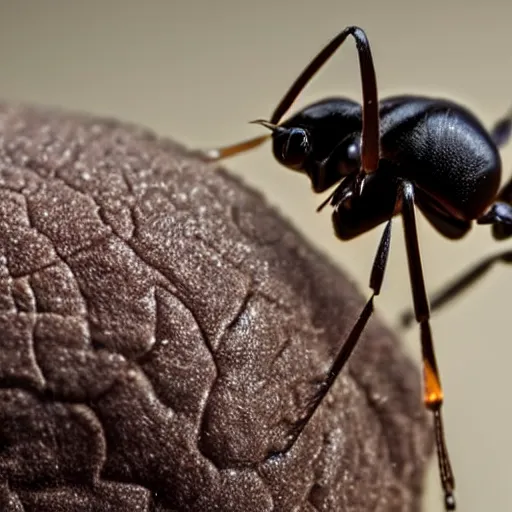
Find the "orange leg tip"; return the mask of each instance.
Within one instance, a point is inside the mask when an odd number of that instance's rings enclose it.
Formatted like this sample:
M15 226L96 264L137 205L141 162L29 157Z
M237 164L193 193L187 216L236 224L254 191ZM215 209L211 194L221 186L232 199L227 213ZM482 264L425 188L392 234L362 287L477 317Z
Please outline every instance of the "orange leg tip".
M429 392L425 394L424 400L426 405L431 406L441 405L443 402L443 397L444 399L443 393L435 392Z
M424 400L426 404L431 407L442 404L444 398L444 394L437 373L433 369L431 365L426 361L424 361L424 379L425 387Z

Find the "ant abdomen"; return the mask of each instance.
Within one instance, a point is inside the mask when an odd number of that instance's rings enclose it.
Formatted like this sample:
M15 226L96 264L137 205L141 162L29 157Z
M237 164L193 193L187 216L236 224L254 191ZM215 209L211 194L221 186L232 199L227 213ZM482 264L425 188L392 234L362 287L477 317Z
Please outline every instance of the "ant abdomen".
M484 213L496 197L501 177L501 161L498 149L481 123L465 108L450 101L428 98L402 96L381 101L381 156L394 162L397 176L410 180L428 196L428 200L438 204L440 210L459 220L474 220ZM421 202L418 196L417 200L419 207Z

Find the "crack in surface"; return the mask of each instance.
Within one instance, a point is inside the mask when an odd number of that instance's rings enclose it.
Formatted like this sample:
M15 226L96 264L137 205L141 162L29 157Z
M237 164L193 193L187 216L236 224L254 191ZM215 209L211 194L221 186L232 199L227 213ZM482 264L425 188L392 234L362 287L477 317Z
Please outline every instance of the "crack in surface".
M30 354L33 360L36 371L40 377L41 381L41 389L45 389L47 380L42 368L38 360L35 345L35 330L37 322L36 322L35 317L33 323L32 321L31 341L29 345Z
M198 425L202 425L207 404L212 394L213 387L217 384L219 376L219 367L216 357L215 339L218 337L223 337L229 329L233 327L247 309L250 302L253 298L261 297L274 305L278 315L283 323L289 323L297 319L298 325L293 326L295 330L316 339L316 336L312 336L313 331L321 337L328 337L330 332L322 330L316 330L309 324L313 321L309 316L313 314L305 306L303 311L297 312L295 303L288 303L285 299L279 300L279 292L275 295L266 293L260 286L260 280L265 284L267 280L281 281L291 280L287 273L291 270L283 264L282 268L278 265L274 275L267 276L266 271L261 268L257 259L251 264L247 265L247 260L251 261L250 252L231 253L222 249L223 245L214 244L207 236L203 236L203 230L196 231L191 238L201 241L211 254L208 254L207 264L212 264L209 258L216 255L223 264L223 268L235 269L242 273L248 281L244 289L244 296L236 297L238 301L233 311L229 313L232 317L226 319L226 323L220 322L220 329L214 333L216 338L212 339L205 325L206 320L198 316L194 302L194 297L188 297L186 287L177 280L172 272L168 278L158 267L145 257L143 252L134 245L134 238L140 234L140 227L133 204L123 204L129 213L132 225L131 235L128 240L124 239L119 232L116 232L115 226L108 221L101 198L102 191L96 190L92 193L81 190L80 186L67 182L64 176L56 174L56 169L46 160L46 174L40 170L45 164L29 158L25 160L32 169L26 169L29 173L33 174L42 181L55 182L60 186L66 187L75 193L85 197L91 205L89 216L96 215L102 228L108 228L111 232L85 247L81 247L69 255L65 255L58 251L58 242L54 245L47 236L57 254L56 260L44 268L49 268L61 264L66 268L73 278L85 308L84 318L87 322L88 327L90 327L90 316L91 306L90 302L94 297L87 298L74 273L69 262L73 258L78 256L85 251L101 251L101 245L112 238L120 241L123 248L127 248L141 264L151 272L148 286L152 287L152 305L155 315L155 322L153 326L153 338L156 342L151 345L139 356L134 356L130 361L135 363L136 369L145 379L151 387L154 398L162 408L171 412L176 413L155 390L155 383L151 381L148 375L141 366L145 360L151 357L161 345L156 335L156 331L159 319L157 290L162 290L171 295L184 309L190 317L197 328L202 345L206 348L209 358L212 362L215 373L211 386L206 392L206 399L200 403L201 416ZM231 196L228 200L219 193L224 185L230 190L241 186L236 182L229 182L227 177L221 185L213 178L207 177L202 184L198 194L203 194L203 189L216 198L215 207L205 215L217 215L229 217L233 207L238 208L237 204L233 206ZM152 159L148 165L143 164L151 157L151 151L146 155L140 157L140 163L135 159L139 158L138 152L140 148L136 147L133 152L135 156L131 155L126 167L119 166L117 175L123 180L130 198L134 200L138 197L138 187L130 180L129 172L144 174L146 166L149 170L154 164ZM102 139L97 145L103 144L103 137L106 141L110 133L102 132L101 123L96 139L87 132L93 130L88 127L84 130L85 134L80 134L78 145L73 147L73 151L66 155L67 160L60 168L67 172L64 167L72 168L74 164L78 163L82 155L89 156L87 144L91 144L91 140ZM186 206L191 204L195 207L194 190L188 192L185 198L175 199L172 195L174 191L166 188L166 195L168 202L178 210L187 212L189 218L197 223L201 222L201 213L198 214L192 211L192 207ZM233 222L240 235L245 237L242 243L254 252L261 246L275 246L277 251L280 246L278 238L272 239L254 240L238 225L233 216ZM364 388L364 381L360 382L355 375L350 374L350 379L366 398L367 402L363 407L370 408L375 406L370 400L371 385ZM102 399L111 393L113 387L118 384L124 376L118 375L113 379L108 388L96 397L95 401ZM157 495L160 489L147 487L146 489L151 492L152 507L156 508ZM300 238L295 237L293 243L286 241L287 252L291 254L294 245L301 244ZM18 155L25 150L23 143L18 147L14 146L13 160L19 161ZM251 194L247 192L250 201L255 201L260 209L261 198L259 194ZM270 224L273 229L279 232L288 229L280 220L276 225ZM123 137L127 137L123 133L117 137L116 143L123 150L126 143ZM259 474L260 481L269 492L274 501L269 482ZM29 222L32 226L38 225L31 217L33 213L26 202L27 214ZM306 260L312 256L306 251L306 253L292 254L300 260ZM384 419L379 416L377 421L379 422L379 444L381 439ZM44 400L53 401L57 398L48 393L41 393ZM316 293L312 286L308 289L304 289L304 295L309 296ZM86 157L81 164L85 169L91 164ZM106 437L104 424L100 422L103 431L102 435ZM180 163L177 159L178 164L172 163L172 170ZM196 434L201 432L201 426L195 430ZM117 146L110 150L111 154L117 150ZM84 147L79 145L83 143L82 139L86 140ZM258 218L256 217L250 222L258 222ZM285 311L290 318L284 318ZM216 209L220 204L222 211ZM41 235L46 236L38 230L34 228ZM68 315L72 318L76 318L76 315ZM40 270L37 269L27 277ZM44 314L36 311L36 315ZM167 165L168 161L165 161L163 166ZM290 344L290 338L285 343ZM136 135L142 140L143 136ZM36 310L40 307L36 303ZM283 383L283 387L290 384ZM68 403L82 403L81 401ZM229 230L227 235L232 236ZM381 411L372 411L373 414ZM48 145L41 144L43 148ZM37 150L43 152L44 148ZM66 314L61 316L66 319ZM234 199L240 201L240 197ZM249 209L253 207L251 202ZM316 270L311 272L313 276ZM321 311L317 314L321 317ZM317 431L313 429L313 435ZM241 212L237 209L236 214ZM303 303L299 300L298 305ZM192 467L187 469L193 471ZM101 197L96 197L96 193ZM27 197L23 198L27 202ZM184 208L182 202L186 204ZM240 259L236 258L240 254ZM35 351L35 346L31 348ZM39 361L36 366L40 366ZM319 453L318 457L323 456ZM279 358L280 354L275 357ZM169 149L165 150L169 153ZM62 160L62 156L58 157ZM173 282L177 282L176 286ZM322 453L324 448L322 445Z

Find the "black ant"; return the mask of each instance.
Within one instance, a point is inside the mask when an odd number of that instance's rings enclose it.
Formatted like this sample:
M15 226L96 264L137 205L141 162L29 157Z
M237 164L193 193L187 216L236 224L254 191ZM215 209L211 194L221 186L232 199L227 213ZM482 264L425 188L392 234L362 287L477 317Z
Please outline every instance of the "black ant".
M337 356L322 387L315 397L306 415L298 425L288 449L298 437L347 361L373 311L373 299L380 293L390 246L392 217L402 215L414 309L414 316L420 327L424 383L424 404L433 414L437 454L446 510L455 510L454 478L444 437L441 411L443 396L429 320L430 312L423 274L415 218L415 204L435 229L447 238L459 239L469 231L474 220L481 224L493 224L494 234L500 238L512 235L512 184L498 193L501 176L501 161L498 149L509 138L512 120L510 114L489 133L471 112L451 101L418 96L397 96L378 101L376 78L370 46L365 31L352 25L343 30L314 58L292 85L268 121L253 121L268 128L272 133L231 146L203 152L207 160L218 160L252 149L272 136L274 157L284 166L309 175L314 192L320 193L337 184L335 190L317 210L323 209L329 202L333 209L332 219L336 236L342 240L349 240L386 222L373 265L369 284L373 292ZM355 39L358 52L362 86L362 105L345 98L330 98L310 105L284 122L280 121L301 91L319 69L350 35Z

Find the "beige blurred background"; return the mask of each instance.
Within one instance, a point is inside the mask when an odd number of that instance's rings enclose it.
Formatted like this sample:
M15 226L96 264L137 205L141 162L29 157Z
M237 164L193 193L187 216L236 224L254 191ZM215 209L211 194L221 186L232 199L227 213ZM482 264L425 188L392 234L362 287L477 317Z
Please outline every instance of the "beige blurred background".
M287 87L309 60L330 39L347 24L357 24L367 29L375 59L381 96L401 92L439 94L467 103L487 125L512 105L512 3L502 0L471 2L465 0L389 1L337 0L306 2L296 0L245 2L241 0L194 1L190 0L144 1L0 0L0 93L2 97L110 115L143 124L194 147L230 143L262 132L258 127L248 125L246 121L268 115ZM498 268L480 286L435 317L433 325L446 395L445 416L448 441L456 471L459 511L512 511L512 418L509 393L512 349L509 323L512 269ZM333 238L328 210L318 216L314 211L321 198L312 195L307 180L278 166L267 147L230 161L228 166L260 190L318 246L324 249L356 278L365 292L380 230L345 244ZM432 291L457 271L496 248L486 227L479 227L463 241L456 243L443 239L421 220L420 233L427 284ZM351 43L339 53L304 93L297 106L332 93L360 98L359 75L354 47ZM390 267L378 305L381 314L392 322L411 299L401 229L395 229ZM437 475L434 467L429 479L426 511L442 510ZM412 354L419 359L417 330L413 330L404 337ZM504 151L506 177L512 172L512 152Z

